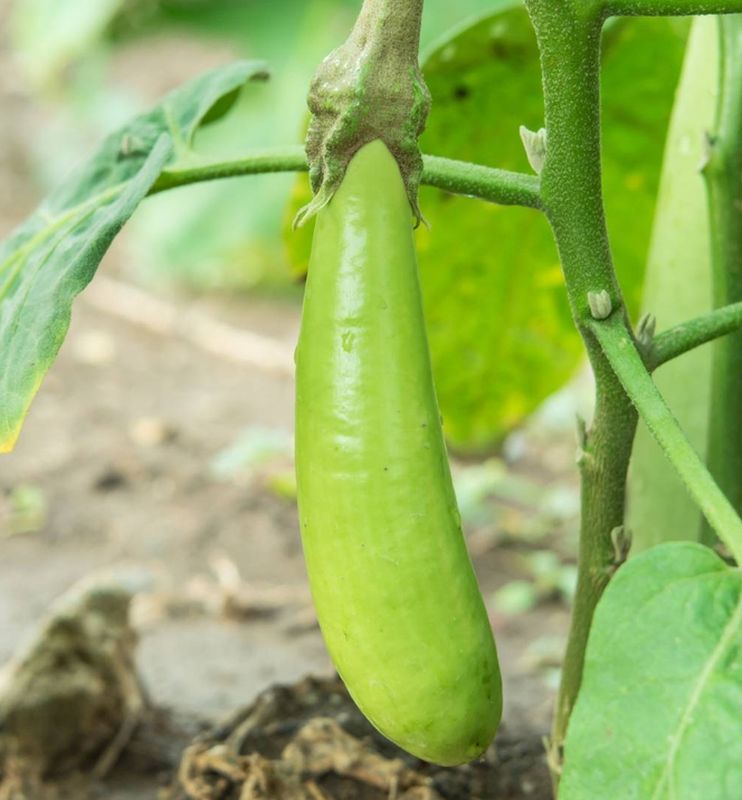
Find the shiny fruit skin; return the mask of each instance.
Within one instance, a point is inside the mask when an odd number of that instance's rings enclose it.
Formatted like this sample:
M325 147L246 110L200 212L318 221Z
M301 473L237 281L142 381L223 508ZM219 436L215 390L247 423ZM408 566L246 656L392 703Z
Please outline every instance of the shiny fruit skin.
M354 701L380 732L415 756L443 765L463 763L478 757L492 740L501 716L501 681L493 636L461 530L434 389L417 272L410 206L396 161L378 139L356 153L335 196L317 215L296 362L296 464L301 533L312 593L328 650Z

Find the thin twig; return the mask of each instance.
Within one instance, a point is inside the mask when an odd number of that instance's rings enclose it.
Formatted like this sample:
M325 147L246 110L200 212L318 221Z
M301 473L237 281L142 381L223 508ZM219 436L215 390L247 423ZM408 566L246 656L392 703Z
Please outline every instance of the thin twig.
M657 335L654 339L649 360L650 369L655 369L669 361L701 345L742 328L742 301L715 310L675 326Z

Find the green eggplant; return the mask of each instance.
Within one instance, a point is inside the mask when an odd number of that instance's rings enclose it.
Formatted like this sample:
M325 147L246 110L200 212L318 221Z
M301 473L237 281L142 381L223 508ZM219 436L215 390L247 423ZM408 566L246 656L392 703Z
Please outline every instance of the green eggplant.
M357 705L380 732L416 757L445 766L472 761L489 746L501 716L501 680L493 635L464 540L445 447L431 369L416 262L411 209L397 162L380 139L363 146L352 158L337 193L317 215L296 357L296 462L300 528L310 584L323 636L336 668Z

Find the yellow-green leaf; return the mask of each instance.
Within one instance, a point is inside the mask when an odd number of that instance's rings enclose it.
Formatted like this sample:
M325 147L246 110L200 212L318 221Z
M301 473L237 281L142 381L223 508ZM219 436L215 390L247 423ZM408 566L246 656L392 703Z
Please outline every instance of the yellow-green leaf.
M188 153L197 127L225 113L246 81L266 76L264 65L253 62L238 62L204 74L168 95L158 106L109 136L92 159L53 194L0 246L0 452L9 452L15 444L23 419L32 400L63 341L69 325L72 301L92 278L109 245L173 156Z

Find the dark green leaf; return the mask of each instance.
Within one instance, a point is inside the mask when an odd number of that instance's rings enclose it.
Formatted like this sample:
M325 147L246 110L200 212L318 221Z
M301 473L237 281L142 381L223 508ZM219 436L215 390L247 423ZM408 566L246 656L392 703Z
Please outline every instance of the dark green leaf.
M586 655L583 684L568 728L560 800L595 800L600 797L627 800L737 800L742 794L742 737L739 730L742 711L742 571L729 567L710 550L692 542L659 545L631 560L619 570L597 607Z
M249 79L266 77L263 64L240 62L209 72L168 95L158 106L107 138L93 159L51 196L0 247L0 453L12 449L31 400L58 351L68 329L72 303L76 295L89 283L110 243L175 153L182 157L188 154L195 132L207 117L214 118L213 109L227 110L221 100L231 95Z
M198 145L216 159L271 144L293 144L304 132L307 87L320 60L347 37L360 6L359 0L283 0L279 3L226 0L180 0L155 3L146 0L148 9L158 12L141 17L145 29L166 30L174 27L194 35L229 40L237 52L259 53L282 66L273 78L270 90L244 94L228 125L213 129ZM293 182L293 175L256 175L247 180L204 184L152 200L136 218L134 234L148 255L146 261L137 264L139 279L177 281L198 288L245 291L259 285L285 290L291 276L282 237L282 216ZM426 46L454 24L490 9L493 0L426 0L420 41Z

